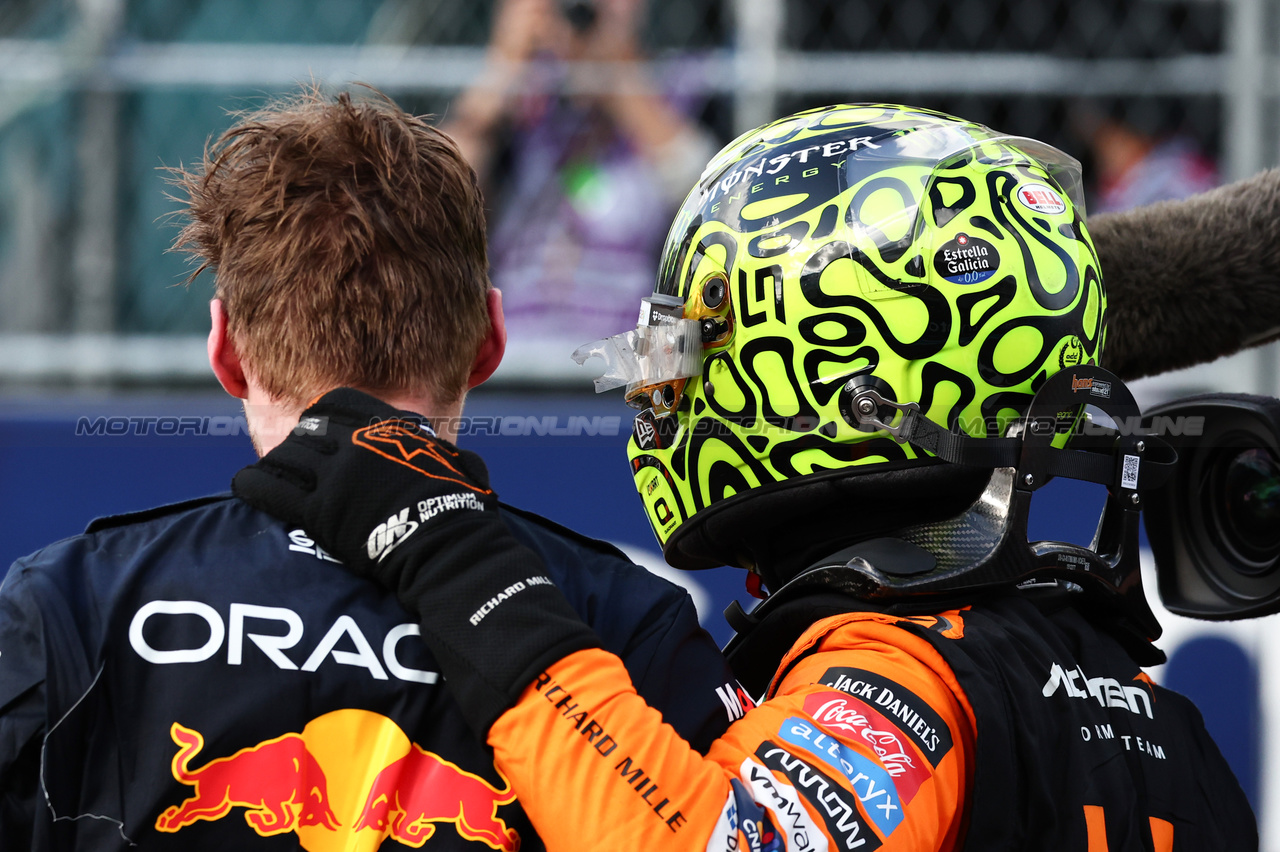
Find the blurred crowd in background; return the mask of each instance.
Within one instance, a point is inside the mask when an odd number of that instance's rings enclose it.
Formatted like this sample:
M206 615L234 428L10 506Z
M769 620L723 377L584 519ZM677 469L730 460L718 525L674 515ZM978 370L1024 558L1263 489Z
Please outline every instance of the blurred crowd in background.
M57 353L76 343L81 360L123 358L108 342L159 335L193 339L205 331L208 282L175 293L189 270L166 249L173 236L161 167L197 159L207 138L230 123L229 111L249 109L310 79L332 88L360 81L381 88L412 112L435 114L478 169L489 200L493 279L504 292L513 343L537 353L563 351L634 324L634 304L651 289L656 259L670 216L712 152L734 135L780 113L838 101L895 100L941 109L1058 146L1085 162L1092 212L1120 209L1211 188L1225 172L1263 166L1223 143L1254 126L1239 116L1239 70L1251 47L1242 16L1270 1L1170 2L1163 0L644 0L8 0L0 6L0 354L0 386L55 385L67 377ZM180 343L108 374L116 384L204 384L194 342ZM1266 157L1266 123L1253 130Z

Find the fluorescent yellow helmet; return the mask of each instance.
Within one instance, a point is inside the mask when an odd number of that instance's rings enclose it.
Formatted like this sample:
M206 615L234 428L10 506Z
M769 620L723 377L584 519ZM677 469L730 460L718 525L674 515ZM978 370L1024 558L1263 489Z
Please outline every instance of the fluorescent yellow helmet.
M637 490L669 563L685 569L753 561L741 544L770 519L802 518L808 502L858 476L939 464L933 455L857 418L853 399L869 388L887 402L917 402L923 416L949 430L977 437L1000 437L1050 375L1077 365L1098 363L1105 329L1105 298L1097 258L1086 231L1078 162L1052 147L933 111L895 105L851 104L801 112L744 134L716 155L682 206L667 237L655 294L643 304L638 330L581 349L576 357L600 354L610 365L599 386L626 383L629 403L640 409L628 451Z

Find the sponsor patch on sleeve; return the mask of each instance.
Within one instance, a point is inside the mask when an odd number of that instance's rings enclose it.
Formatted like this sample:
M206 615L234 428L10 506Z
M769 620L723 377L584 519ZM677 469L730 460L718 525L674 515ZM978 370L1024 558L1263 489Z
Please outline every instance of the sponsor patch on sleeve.
M895 783L884 767L824 733L815 725L800 717L792 717L783 722L779 735L784 741L807 750L841 773L849 782L865 813L885 838L895 830L903 818L902 805Z
M812 807L822 820L828 836L834 839L838 849L872 852L882 846L882 840L870 826L858 807L856 795L835 782L830 776L793 752L774 742L766 741L757 746L755 756L767 768L785 775L795 789Z
M752 794L740 780L732 779L731 790L706 847L707 852L744 852L739 840L740 835L747 838L747 852L779 852L784 846L763 808L753 800Z
M805 711L820 729L849 741L861 741L870 746L893 781L904 802L911 802L920 786L932 775L925 759L910 746L895 725L865 703L842 693L822 692L808 696L804 706Z
M776 833L784 838L788 852L828 852L829 846L826 838L813 822L808 812L799 800L796 790L791 785L782 782L756 760L749 758L740 766L740 776L750 792L752 800L765 806L770 812L769 822ZM718 826L713 838L723 837ZM709 852L714 848L709 844Z
M951 749L953 744L950 730L936 711L926 702L908 689L878 674L850 667L833 667L826 671L820 681L864 703L867 707L875 710L914 743L934 768ZM805 711L815 716L809 709L807 700Z

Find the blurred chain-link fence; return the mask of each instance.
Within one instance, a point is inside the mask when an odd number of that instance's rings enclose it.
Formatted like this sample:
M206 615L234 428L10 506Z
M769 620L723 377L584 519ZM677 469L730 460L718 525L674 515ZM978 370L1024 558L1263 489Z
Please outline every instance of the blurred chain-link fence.
M9 385L91 383L186 383L207 381L203 346L210 282L180 287L188 271L183 259L165 251L174 234L160 166L195 161L207 139L230 124L229 110L246 109L312 78L334 88L359 80L383 89L412 111L448 115L452 99L481 74L494 16L492 3L454 0L8 0L0 5L0 382ZM1267 167L1280 155L1274 108L1277 0L649 0L643 32L649 75L681 93L686 113L718 140L793 109L843 100L897 100L938 108L1059 146L1085 161L1087 174L1105 172L1107 155L1093 134L1104 123L1118 124L1149 139L1179 138L1226 179ZM563 377L564 372L531 357L508 359L507 379Z

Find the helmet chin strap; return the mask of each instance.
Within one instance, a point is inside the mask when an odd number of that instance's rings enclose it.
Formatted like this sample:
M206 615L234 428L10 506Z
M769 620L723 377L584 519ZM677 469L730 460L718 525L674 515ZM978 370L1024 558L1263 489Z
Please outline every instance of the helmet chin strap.
M909 442L953 463L994 468L986 488L965 512L947 520L905 527L888 536L868 539L835 552L800 572L749 615L732 604L726 616L739 632L749 631L767 612L818 588L850 595L875 606L897 612L932 608L975 591L1051 582L1087 593L1146 660L1163 656L1149 644L1162 630L1148 605L1142 588L1138 557L1138 535L1141 506L1138 484L1155 485L1167 475L1177 455L1165 441L1138 428L1139 409L1130 392L1113 374L1094 366L1057 373L1043 385L1011 438L978 438L952 433L924 418L915 403L899 404L885 399L874 390L863 390L852 402L860 421L886 429L898 442ZM1028 541L1027 524L1032 495L1054 475L1102 483L1108 486L1108 497L1093 540L1089 548L1057 541ZM1061 415L1073 429L1080 404L1092 404L1114 418L1117 430L1088 425L1069 451L1050 446L1062 428Z

